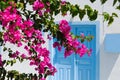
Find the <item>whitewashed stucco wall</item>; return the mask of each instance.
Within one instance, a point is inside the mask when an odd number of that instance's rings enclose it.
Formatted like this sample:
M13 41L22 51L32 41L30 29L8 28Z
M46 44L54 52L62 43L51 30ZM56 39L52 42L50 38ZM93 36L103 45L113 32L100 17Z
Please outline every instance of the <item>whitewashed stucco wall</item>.
M100 67L101 71L100 69L101 73L101 80L120 80L120 54L118 53L119 54L110 53L112 54L106 53L104 51L104 45L105 44L101 43L101 57L100 55L101 59L100 61L101 61ZM112 33L120 33L120 18L116 18L114 23L109 27L108 28L106 24L104 24L104 31L105 33L103 34ZM116 12L117 12L119 17L120 17L119 11L115 10L111 5L112 5L112 1L109 0L107 4L104 5L104 11L108 11L109 13Z

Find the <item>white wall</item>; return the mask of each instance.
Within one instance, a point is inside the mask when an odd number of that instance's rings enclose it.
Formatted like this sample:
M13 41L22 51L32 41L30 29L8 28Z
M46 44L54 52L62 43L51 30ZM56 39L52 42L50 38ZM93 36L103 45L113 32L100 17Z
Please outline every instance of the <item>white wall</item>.
M104 51L104 46L103 48L104 44L101 43L101 66L100 64L101 70L101 80L120 80L120 75L119 77L120 73L120 57L119 53L117 54L110 53L112 54L106 53ZM114 23L109 27L108 28L106 24L104 24L104 31L105 33L103 34L114 33L120 33L119 28L120 30L120 18L117 18L116 18ZM111 5L112 5L112 1L109 0L108 3L107 2L104 6L104 11L108 11L110 13L114 12L113 11L118 13L118 16L120 17L119 11L115 10Z

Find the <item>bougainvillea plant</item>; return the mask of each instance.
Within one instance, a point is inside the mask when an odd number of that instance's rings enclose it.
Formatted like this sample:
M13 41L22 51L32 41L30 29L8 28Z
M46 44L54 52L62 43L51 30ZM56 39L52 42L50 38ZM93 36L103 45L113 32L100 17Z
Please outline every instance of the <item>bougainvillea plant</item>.
M62 16L66 16L69 11L72 17L74 17L78 15L81 20L83 19L84 15L88 15L89 20L94 20L97 18L98 12L97 10L93 10L90 6L86 5L82 10L78 5L73 5L70 3L65 1L59 0L0 0L0 21L2 30L1 30L0 34L0 38L1 46L3 46L3 51L8 51L8 55L11 60L4 60L2 59L2 55L0 55L0 69L4 69L4 67L8 65L13 65L16 61L14 60L18 60L21 62L25 60L29 61L30 66L35 66L35 70L36 70L40 77L38 78L41 80L45 80L48 75L54 75L57 70L56 69L51 63L50 59L49 54L52 54L48 49L42 46L46 43L46 42L42 33L45 32L43 33L49 32L48 37L49 40L56 38L56 42L53 43L53 47L58 48L59 52L63 46L65 50L64 54L65 58L73 53L78 54L81 58L84 54L88 54L89 57L93 49L88 49L82 42L86 40L88 41L92 40L93 36L84 36L83 32L82 34L76 36L70 32L71 28L68 21L66 20L62 20L58 23L59 24L55 23L54 16L61 14ZM22 53L18 50L14 51L12 49L5 47L6 43L14 44L18 47L24 47L25 52L27 53ZM15 77L15 80L19 80L18 77ZM111 23L109 19L107 20L109 24ZM105 16L105 12L103 15ZM30 9L28 7L29 5Z

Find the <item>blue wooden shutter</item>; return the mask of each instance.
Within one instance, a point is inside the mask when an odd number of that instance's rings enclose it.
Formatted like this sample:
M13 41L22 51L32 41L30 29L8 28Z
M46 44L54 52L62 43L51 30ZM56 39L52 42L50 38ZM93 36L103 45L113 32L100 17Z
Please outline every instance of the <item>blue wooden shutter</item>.
M94 36L94 38L91 42L87 43L89 42L84 42L84 44L86 44L88 48L92 48L93 50L92 54L89 58L86 53L86 55L85 55L81 58L80 59L79 55L72 54L72 55L66 58L64 58L64 49L63 47L61 52L59 52L56 48L54 51L54 56L52 57L54 65L56 66L57 70L57 72L53 78L53 80L99 80L99 44L98 46L99 42L99 35L98 22L82 22L80 23L70 23L72 30L71 30L74 34L79 35L80 35L81 32L85 34L85 35L89 35L89 34Z
M106 36L104 42L104 46L105 44L104 49L107 54L108 53L120 53L120 34L106 34Z

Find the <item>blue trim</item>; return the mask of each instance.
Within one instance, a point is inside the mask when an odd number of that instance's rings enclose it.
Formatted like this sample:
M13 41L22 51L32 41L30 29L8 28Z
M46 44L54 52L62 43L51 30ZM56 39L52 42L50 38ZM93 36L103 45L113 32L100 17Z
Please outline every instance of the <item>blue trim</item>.
M104 42L104 46L105 48L104 47L105 52L110 53L120 53L120 34L106 34L106 36Z

